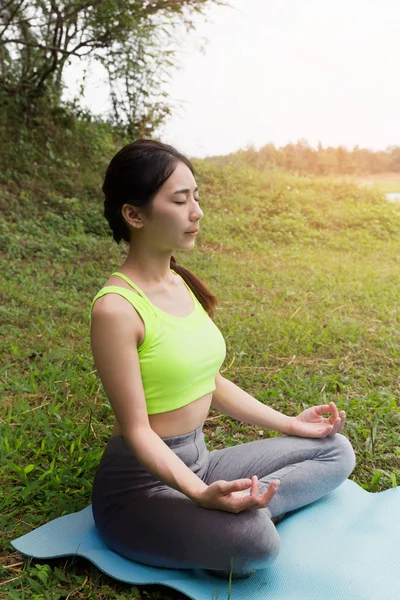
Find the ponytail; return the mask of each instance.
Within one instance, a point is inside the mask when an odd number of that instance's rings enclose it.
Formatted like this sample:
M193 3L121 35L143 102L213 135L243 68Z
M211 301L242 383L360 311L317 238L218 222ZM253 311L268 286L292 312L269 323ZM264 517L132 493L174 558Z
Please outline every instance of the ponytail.
M172 269L178 274L179 274L189 287L210 317L214 319L217 303L218 303L217 296L211 292L207 285L189 270L177 264L175 258L171 255L170 268Z

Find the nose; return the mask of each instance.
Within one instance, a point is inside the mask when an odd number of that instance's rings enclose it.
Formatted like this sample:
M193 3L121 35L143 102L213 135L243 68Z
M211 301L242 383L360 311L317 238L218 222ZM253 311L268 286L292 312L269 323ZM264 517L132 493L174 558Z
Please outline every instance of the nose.
M191 213L191 220L194 221L198 221L203 218L204 214L200 206L196 200L195 203L195 204Z

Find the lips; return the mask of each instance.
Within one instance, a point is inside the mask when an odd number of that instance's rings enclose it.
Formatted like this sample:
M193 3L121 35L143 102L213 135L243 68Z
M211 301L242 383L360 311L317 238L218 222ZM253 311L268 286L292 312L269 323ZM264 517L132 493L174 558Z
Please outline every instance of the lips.
M184 233L196 233L200 230L196 229L193 229L195 230L191 230Z

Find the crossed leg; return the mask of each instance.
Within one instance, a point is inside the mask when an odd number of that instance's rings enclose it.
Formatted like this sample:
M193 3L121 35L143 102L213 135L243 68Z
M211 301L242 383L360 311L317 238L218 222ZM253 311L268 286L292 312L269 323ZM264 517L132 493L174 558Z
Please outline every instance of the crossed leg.
M202 479L208 484L221 479L228 480L258 476L261 494L265 490L272 479L279 479L281 483L275 495L265 510L270 518L275 518L287 512L295 510L320 498L337 487L350 475L355 465L354 452L348 439L340 434L320 439L316 439L286 436L265 439L211 451L209 455L208 469Z
M111 469L111 474L118 476L118 500L109 504L108 495L115 487L107 478L98 482L99 493L105 495L102 501L99 497L96 522L106 542L117 552L135 561L166 568L203 568L221 571L231 569L236 573L247 572L252 569L265 568L278 555L280 542L278 533L271 519L281 514L301 507L319 498L342 483L354 468L354 453L345 436L337 435L320 440L292 437L284 437L265 439L209 452L200 439L198 460L192 467L207 484L220 479L231 480L258 475L261 490L273 479L280 479L281 483L268 508L249 510L236 514L199 507L182 493L155 480L138 495L127 468L122 479L117 469Z

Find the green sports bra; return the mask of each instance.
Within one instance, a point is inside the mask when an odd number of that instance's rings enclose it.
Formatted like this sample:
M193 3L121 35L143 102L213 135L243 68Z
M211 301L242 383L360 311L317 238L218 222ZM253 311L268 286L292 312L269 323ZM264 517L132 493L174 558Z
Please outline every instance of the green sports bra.
M224 338L188 285L184 282L194 301L194 310L185 318L176 317L163 311L151 303L142 290L122 273L116 272L112 274L119 276L134 289L130 290L117 286L106 286L97 293L92 302L90 312L91 317L93 306L97 299L109 293L117 294L125 298L136 310L144 323L145 331L144 341L137 347L148 414L156 414L171 411L184 406L215 390L215 378L225 358L226 350Z

